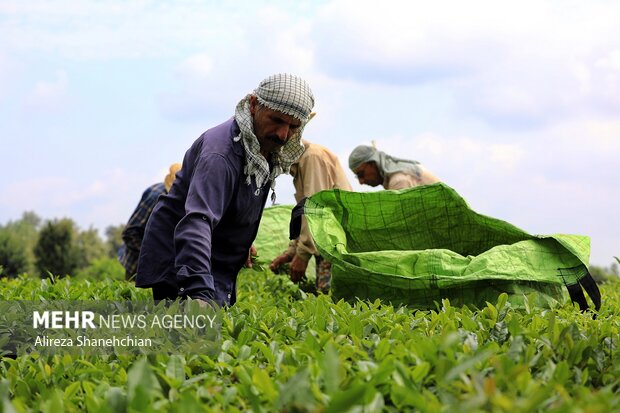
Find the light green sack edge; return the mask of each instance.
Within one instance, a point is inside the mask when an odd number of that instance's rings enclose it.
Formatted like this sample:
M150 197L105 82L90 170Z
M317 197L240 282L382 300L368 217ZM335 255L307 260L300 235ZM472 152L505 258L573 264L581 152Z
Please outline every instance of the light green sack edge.
M287 249L289 242L289 224L291 215L292 205L275 205L277 206L265 207L254 244L257 249L259 260L263 263L268 265L273 260Z
M262 216L261 221L254 244L258 252L257 263L262 266L268 267L271 262L281 254L287 250L289 243L289 226L293 205L276 205L265 208ZM306 270L307 279L311 280L315 278L315 260L311 259Z

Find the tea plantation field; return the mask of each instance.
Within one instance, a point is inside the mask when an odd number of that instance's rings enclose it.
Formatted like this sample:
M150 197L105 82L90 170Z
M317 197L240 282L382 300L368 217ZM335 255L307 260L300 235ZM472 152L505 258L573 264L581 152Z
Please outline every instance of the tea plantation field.
M597 317L581 313L568 302L548 310L534 307L512 308L503 297L479 310L452 307L448 301L440 302L436 311L416 312L375 302L337 303L329 297L304 293L283 277L264 271L243 270L240 279L238 303L227 312L223 320L221 352L213 358L204 354L131 356L127 355L72 356L68 354L48 356L28 355L0 361L0 412L156 412L244 411L331 412L419 411L424 412L620 412L620 355L619 344L620 282L602 284L603 307ZM92 281L67 278L56 281L23 278L1 281L0 300L127 300L150 299L149 291L139 290L124 281Z

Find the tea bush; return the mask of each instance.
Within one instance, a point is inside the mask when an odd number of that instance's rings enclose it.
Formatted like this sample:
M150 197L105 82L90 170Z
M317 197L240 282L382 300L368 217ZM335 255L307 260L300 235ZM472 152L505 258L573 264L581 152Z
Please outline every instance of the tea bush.
M83 412L214 412L225 411L342 412L409 411L432 412L620 412L620 353L618 349L620 301L619 282L602 284L603 306L597 317L581 312L569 302L547 309L527 305L521 309L512 308L504 296L478 310L452 307L446 299L433 311L417 311L385 305L379 301L333 302L330 296L307 294L284 277L265 271L243 270L239 280L239 302L227 311L222 326L222 345L216 358L201 354L174 355L160 354L138 357L120 355L77 357L66 354L50 356L29 355L0 361L0 395L2 411ZM150 299L150 291L137 289L129 282L107 278L95 281L87 279L31 279L23 276L17 279L4 279L0 288L0 300L38 300L71 299L129 300Z

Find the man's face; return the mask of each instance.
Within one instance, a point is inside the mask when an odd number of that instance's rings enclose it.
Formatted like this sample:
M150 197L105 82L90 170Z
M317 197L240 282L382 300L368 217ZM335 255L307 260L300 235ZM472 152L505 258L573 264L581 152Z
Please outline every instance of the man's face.
M253 117L254 132L261 146L261 153L265 156L280 149L298 130L301 126L302 122L296 118L278 111L272 110L259 104L255 96L250 96L250 111Z
M368 162L362 163L353 171L357 177L360 184L364 184L375 187L383 184L383 180L375 161Z

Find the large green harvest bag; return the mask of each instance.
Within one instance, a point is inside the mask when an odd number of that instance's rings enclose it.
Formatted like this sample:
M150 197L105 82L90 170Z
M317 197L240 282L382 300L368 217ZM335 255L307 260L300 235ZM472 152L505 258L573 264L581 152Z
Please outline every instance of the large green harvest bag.
M501 292L506 292L514 305L522 304L524 295L535 291L542 302L561 299L564 287L583 310L588 307L581 286L588 292L596 307L600 307L600 292L588 272L589 250L589 237L559 234L547 236L531 235L506 222L476 213L467 204L453 189L441 183L398 191L350 192L336 190L322 191L306 199L303 211L317 247L323 256L332 262L332 295L349 300L378 298L396 305L402 304L421 309L435 308L435 303L446 297L455 305L484 306L486 301L495 302Z
M257 250L258 256L258 264L267 265L286 250L289 244L289 229L292 209L294 205L275 205L264 209L259 228L254 244ZM314 259L309 261L306 271L309 280L313 279L316 266Z
M291 205L278 205L265 208L254 244L257 249L259 261L263 263L269 263L287 249L289 243L288 234L289 223L293 206Z

